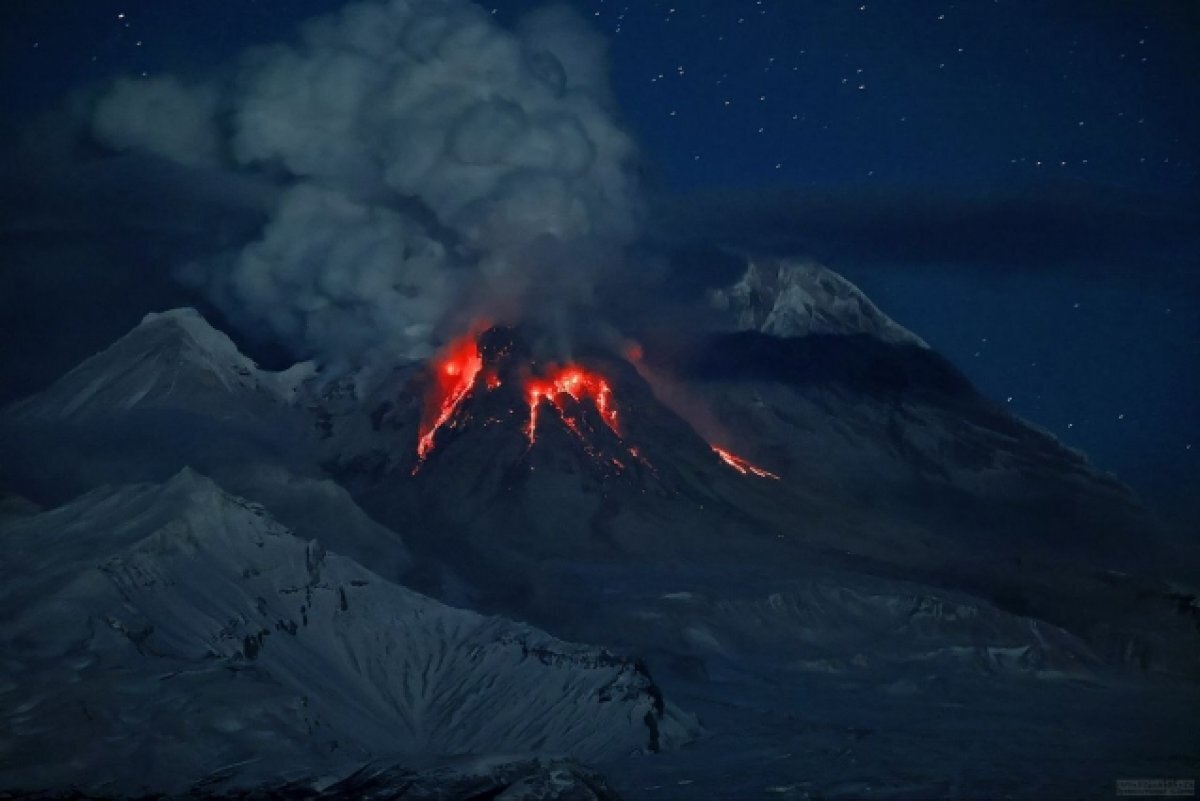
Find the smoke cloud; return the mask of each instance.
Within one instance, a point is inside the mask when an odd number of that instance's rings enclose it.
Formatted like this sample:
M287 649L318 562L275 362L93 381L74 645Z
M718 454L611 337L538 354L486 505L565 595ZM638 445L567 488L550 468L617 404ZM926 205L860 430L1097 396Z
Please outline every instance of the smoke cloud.
M221 258L184 270L189 280L201 283L228 315L248 327L265 327L299 353L333 360L360 360L375 352L393 357L424 355L455 314L512 309L534 292L542 309L548 293L565 305L587 299L596 272L634 238L640 211L633 173L634 143L614 118L604 42L574 13L562 7L534 12L512 31L499 26L485 10L464 0L394 0L355 3L303 26L297 43L252 49L223 78L189 83L173 77L117 81L97 100L91 122L94 136L113 149L146 151L187 164L208 164L278 176L285 188L259 239Z
M187 86L171 75L142 80L126 78L117 80L97 105L93 121L94 131L99 138L117 149L142 149L185 164L194 165L216 163L220 157L220 133L216 121L218 94L214 86Z

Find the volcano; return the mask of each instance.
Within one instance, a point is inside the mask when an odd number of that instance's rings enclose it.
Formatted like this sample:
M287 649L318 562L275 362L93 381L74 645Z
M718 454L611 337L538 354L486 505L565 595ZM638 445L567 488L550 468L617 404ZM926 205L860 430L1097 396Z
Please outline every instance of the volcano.
M502 392L496 402L471 403L481 396L499 392L506 386L519 388L529 409L523 426L529 451L538 444L539 425L557 425L574 436L577 446L598 465L616 474L623 473L634 462L653 470L635 442L628 441L621 433L619 404L608 378L601 372L578 363L540 364L530 359L515 330L507 328L493 328L480 334L471 334L454 341L432 360L429 370L431 380L419 428L413 476L417 474L433 452L440 437L469 428L477 418L487 425L502 425L520 416L512 392ZM776 479L780 477L712 444L711 450L727 465L741 474Z
M439 597L460 580L477 590L472 602L503 611L519 598L521 615L552 625L578 625L580 608L600 601L582 590L570 599L542 597L548 584L574 579L546 576L546 560L691 561L703 566L729 559L773 574L801 562L916 579L977 593L1019 615L1035 611L1058 623L1105 629L1084 599L1100 589L1099 575L1137 565L1147 553L1133 533L1154 528L1127 488L1090 468L1081 457L982 398L954 368L914 337L885 339L853 333L785 338L749 331L719 335L690 350L643 353L641 364L603 347L582 351L571 361L538 358L529 344L537 335L519 327L492 327L455 342L372 405L373 426L391 438L363 437L361 412L331 417L322 463L372 515L393 527L443 573L425 575L423 589ZM688 392L681 403L642 377L674 366ZM687 404L704 405L718 417L719 441L707 439L686 416Z
M261 369L191 309L151 315L125 337L0 416L4 594L3 648L14 658L0 695L4 750L22 758L3 769L8 785L36 792L83 788L98 794L310 792L314 786L464 788L493 793L559 781L581 797L612 797L584 759L626 794L747 796L794 785L837 796L852 753L883 794L945 795L938 779L959 743L930 722L931 710L954 709L996 764L969 782L975 795L1088 786L1107 793L1113 764L1132 775L1170 775L1171 763L1137 754L1186 752L1200 669L1200 608L1185 578L1195 555L1172 547L1130 489L979 393L953 366L832 272L810 262L756 262L715 300L729 325L694 337L580 340L567 353L532 322L473 325L427 359L335 371L304 363L281 373ZM1108 727L1103 746L1067 755L1081 770L1062 786L1057 733L1064 720ZM154 770L114 778L104 765L152 752Z
M546 376L532 376L533 364L523 370L512 365L515 344L510 331L494 329L479 337L471 335L455 341L433 361L431 369L434 379L422 419L417 447L417 464L413 469L414 476L432 452L443 429L466 428L471 422L471 412L467 409L468 403L476 394L496 392L505 386L505 379L518 382L528 403L528 418L525 424L525 433L530 449L536 444L539 414L544 404L554 411L561 423L578 438L583 448L594 456L598 455L597 446L592 442L595 432L584 414L585 402L615 437L620 438L617 422L618 414L610 385L602 375L573 364L552 368ZM611 463L618 468L624 466L614 458ZM488 421L499 422L500 417L492 416ZM510 408L504 418L513 416Z

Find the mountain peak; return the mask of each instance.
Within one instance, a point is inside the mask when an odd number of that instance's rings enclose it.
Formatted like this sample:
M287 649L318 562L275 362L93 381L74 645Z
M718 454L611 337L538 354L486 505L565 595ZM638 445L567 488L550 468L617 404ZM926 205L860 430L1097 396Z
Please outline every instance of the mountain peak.
M289 402L298 383L312 374L312 365L305 362L279 374L260 370L250 357L243 355L230 337L213 327L195 308L185 307L147 314L135 328L108 347L84 361L44 391L13 406L14 416L47 420L83 420L132 411L136 408L178 408L213 409L212 399L257 396L269 401Z
M710 296L715 307L731 312L740 330L756 330L769 335L786 338L820 334L846 335L867 334L892 344L906 344L928 347L924 341L886 315L854 284L829 268L810 260L762 259L747 257L747 270L739 281L726 288L713 291Z
M151 312L145 315L138 325L126 336L151 335L169 332L169 336L183 335L191 346L206 353L228 355L252 367L256 366L251 360L242 355L230 337L210 324L199 311L192 307L181 307L158 312Z
M212 479L189 466L185 466L163 483L162 492L166 494L199 500L205 498L217 497L226 495L225 491Z

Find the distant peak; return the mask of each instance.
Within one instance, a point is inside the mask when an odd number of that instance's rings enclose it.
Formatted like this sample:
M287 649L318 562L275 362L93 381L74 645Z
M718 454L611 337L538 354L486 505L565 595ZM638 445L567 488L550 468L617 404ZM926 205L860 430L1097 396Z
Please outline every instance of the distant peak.
M189 466L185 466L164 483L167 489L191 492L199 490L208 493L223 493L220 487L211 479Z
M210 324L199 311L191 307L180 307L160 312L152 312L145 315L139 324L131 333L135 335L139 332L154 331L165 328L175 328L187 334L196 346L203 350L226 354L230 353L237 354L238 361L254 365L249 359L241 354L237 346L230 337Z
M710 296L715 307L729 311L739 330L755 330L774 336L786 338L819 334L842 335L866 334L886 342L927 347L925 342L882 312L857 286L836 272L812 260L762 259L747 257L747 270L740 280L728 287L713 291Z
M243 354L229 336L213 327L196 309L184 307L146 315L136 327L105 349L83 361L46 390L11 407L15 415L41 418L84 419L123 413L136 408L172 408L219 414L236 413L228 408L231 401L238 404L251 395L287 402L295 395L295 387L312 372L306 368L281 374L260 371L252 360Z
M160 312L149 312L142 318L141 325L150 325L155 323L176 321L185 322L196 322L208 326L207 322L197 309L193 307L178 307Z

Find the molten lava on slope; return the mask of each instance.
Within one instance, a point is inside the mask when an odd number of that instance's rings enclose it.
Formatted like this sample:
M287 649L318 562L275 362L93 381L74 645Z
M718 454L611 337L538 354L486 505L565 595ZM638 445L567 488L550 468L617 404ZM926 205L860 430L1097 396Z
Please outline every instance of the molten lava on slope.
M563 402L563 396L568 396L580 404L585 398L590 399L606 425L617 437L621 436L617 426L617 411L613 404L613 395L610 385L604 377L577 365L569 364L551 373L550 377L543 379L530 379L526 384L530 413L527 431L527 437L531 446L535 443L539 406L544 399L552 404L565 424L572 432L582 436L575 422L568 414Z
M528 451L537 443L539 421L546 404L589 455L622 471L627 465L611 454L612 441L607 449L594 439L606 429L635 462L650 466L637 448L627 443L618 424L619 415L612 386L604 375L575 362L540 369L536 375L534 365L503 366L498 361L513 357L511 343L490 350L480 346L482 326L475 326L470 333L453 341L433 361L433 385L428 394L419 429L416 463L411 474L418 473L436 447L438 434L445 429L454 429L466 424L466 402L477 393L491 393L503 387L501 376L519 375L524 399L528 406L528 416L524 431ZM780 477L714 445L712 449L726 465L744 475L775 479Z
M484 365L477 345L476 334L472 332L452 342L435 361L435 384L427 399L426 407L421 424L417 448L418 460L412 471L415 476L435 445L435 439L439 429L448 424L452 425L457 411L472 389Z
M750 463L746 460L716 445L711 445L713 452L717 454L723 462L743 475L753 475L758 477L779 480L780 476Z

